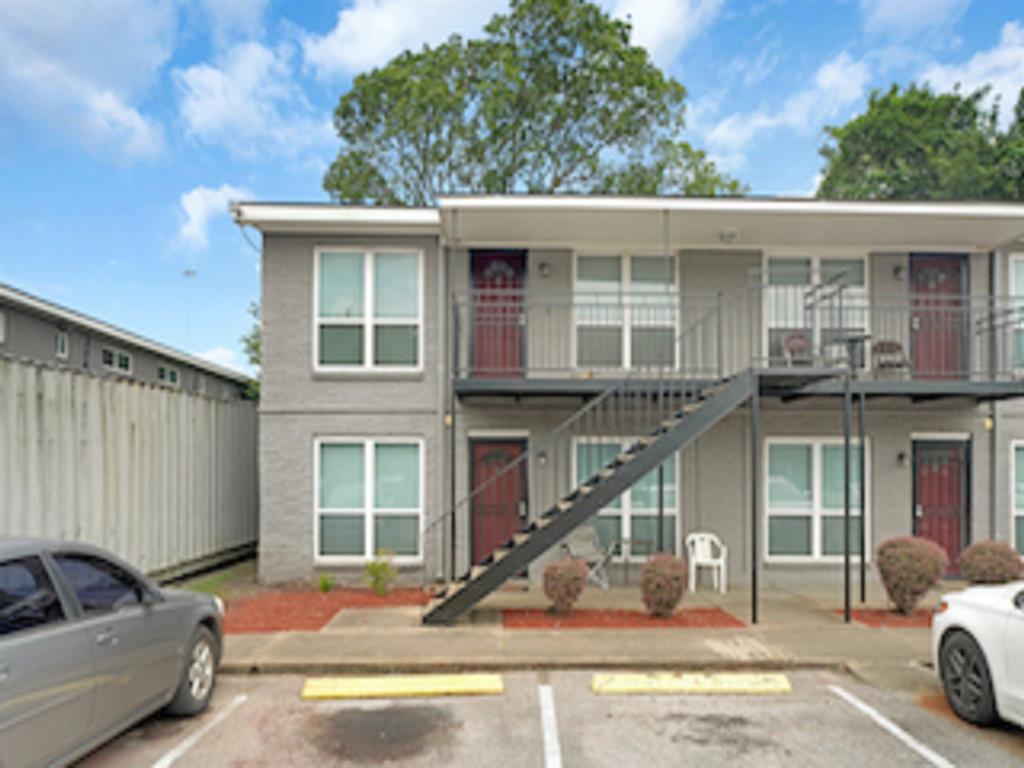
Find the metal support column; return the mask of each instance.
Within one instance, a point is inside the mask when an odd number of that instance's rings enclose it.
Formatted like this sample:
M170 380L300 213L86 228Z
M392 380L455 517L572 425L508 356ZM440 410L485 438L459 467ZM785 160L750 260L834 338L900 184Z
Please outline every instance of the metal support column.
M844 558L843 562L844 574L844 621L848 624L851 620L851 594L850 571L851 544L850 491L850 442L852 399L851 390L851 375L849 370L844 378L843 409L844 458Z
M757 373L752 373L753 381L753 390L751 396L750 416L751 466L751 550L750 554L751 574L751 624L758 624L758 582L759 532L760 517L759 512L759 413L759 378Z
M866 491L866 461L865 422L866 400L865 392L861 391L858 398L859 477L860 523L859 535L860 557L860 601L863 605L866 601L866 512L867 508Z
M664 553L664 469L664 464L658 465L658 513L657 536L657 553Z

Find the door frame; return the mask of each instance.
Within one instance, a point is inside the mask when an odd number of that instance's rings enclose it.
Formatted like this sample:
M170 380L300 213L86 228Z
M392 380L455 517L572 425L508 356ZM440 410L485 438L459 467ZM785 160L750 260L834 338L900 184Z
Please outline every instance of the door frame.
M472 494L475 487L474 476L474 446L481 443L520 443L523 447L523 455L527 455L529 451L529 439L528 432L521 430L496 431L487 430L471 431L467 438L468 486L468 494ZM475 539L475 518L473 501L471 497L468 506L468 554L470 565L476 564L473 550ZM523 461L523 477L524 501L526 505L526 515L522 518L524 524L529 522L531 518L530 499L530 485L529 458Z
M973 468L972 464L973 440L969 434L957 433L944 434L936 433L911 436L911 454L912 494L910 511L911 525L911 535L917 536L917 521L916 510L918 495L918 449L921 444L944 445L961 445L964 449L964 497L962 501L963 510L961 522L961 553L971 542L973 534L971 520ZM951 562L948 567L955 572L956 562Z
M529 249L523 248L468 248L467 252L468 256L468 279L470 302L470 315L467 319L470 326L468 351L469 359L469 370L471 375L475 368L476 356L476 331L475 322L476 302L474 278L474 255L501 254L521 255L523 259L522 282L521 291L522 295L521 304L525 306L528 287L529 265ZM529 324L525 321L518 325L520 340L520 352L522 364L522 376L514 378L526 378L528 369L528 362L527 358L528 348L527 340Z
M914 291L914 262L919 259L936 258L957 259L960 263L959 296L970 296L970 254L962 252L908 252L907 279L909 304L908 323L908 336L910 340L909 354L913 376L917 376L916 365L916 356L917 334L913 326L915 307L913 303ZM962 347L960 363L962 370L957 372L960 376L969 377L971 370L971 345L969 304L965 304L961 324L961 341Z

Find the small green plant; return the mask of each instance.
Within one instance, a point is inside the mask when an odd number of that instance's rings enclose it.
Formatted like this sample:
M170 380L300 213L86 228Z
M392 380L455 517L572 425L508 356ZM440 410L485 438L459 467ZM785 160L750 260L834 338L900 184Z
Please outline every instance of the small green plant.
M658 554L649 558L644 567L641 582L642 600L649 613L657 617L667 617L672 615L681 600L686 587L687 577L686 563L683 559L667 554Z
M584 589L587 577L587 569L585 563L572 558L565 558L550 563L545 567L543 586L545 594L551 601L551 612L558 614L568 613Z
M880 545L876 561L881 579L890 599L900 614L911 614L919 601L938 582L948 565L948 559L944 550L936 543L926 538L903 536L887 540Z
M319 590L323 593L329 593L332 589L334 584L334 580L332 576L325 574L319 576L318 585Z
M961 553L958 562L960 574L963 578L974 584L1002 584L1021 578L1024 568L1019 554L1005 542L989 541L981 541L970 546Z
M390 559L393 554L390 550L377 550L376 557L365 565L365 577L372 591L379 596L387 595L398 574L397 570Z

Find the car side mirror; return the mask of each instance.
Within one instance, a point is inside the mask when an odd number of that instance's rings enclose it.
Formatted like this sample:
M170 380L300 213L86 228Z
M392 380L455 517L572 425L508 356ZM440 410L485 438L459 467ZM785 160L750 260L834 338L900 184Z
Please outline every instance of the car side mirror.
M1024 611L1024 589L1023 591L1018 592L1014 598L1014 603L1015 607L1019 610Z
M151 591L147 589L140 589L140 602L143 606L148 607L152 606L159 602L159 597Z

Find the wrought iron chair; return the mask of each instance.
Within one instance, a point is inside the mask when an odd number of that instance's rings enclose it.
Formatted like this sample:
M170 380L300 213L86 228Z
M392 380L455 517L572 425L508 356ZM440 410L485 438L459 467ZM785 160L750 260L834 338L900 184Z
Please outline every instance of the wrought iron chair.
M577 528L570 532L561 545L563 551L570 557L584 562L588 571L588 579L606 591L609 587L609 580L607 572L607 566L613 556L616 544L614 541L602 546L597 530L594 526L585 525Z

